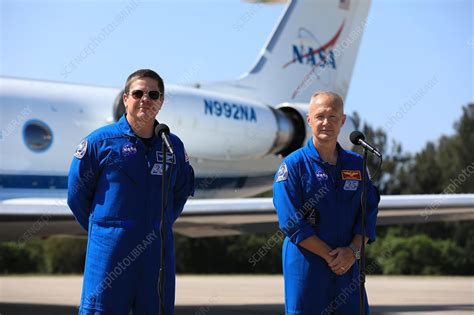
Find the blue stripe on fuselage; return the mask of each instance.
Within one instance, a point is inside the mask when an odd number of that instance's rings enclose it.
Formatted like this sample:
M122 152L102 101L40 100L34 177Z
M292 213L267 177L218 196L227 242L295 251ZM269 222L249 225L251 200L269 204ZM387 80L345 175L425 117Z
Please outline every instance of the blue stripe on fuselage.
M0 187L5 188L36 189L67 189L68 176L55 176L33 175L12 175L0 174ZM197 190L206 190L236 188L259 186L263 183L267 183L273 179L272 175L252 177L245 176L237 177L219 177L215 176L201 177L196 177L195 182Z

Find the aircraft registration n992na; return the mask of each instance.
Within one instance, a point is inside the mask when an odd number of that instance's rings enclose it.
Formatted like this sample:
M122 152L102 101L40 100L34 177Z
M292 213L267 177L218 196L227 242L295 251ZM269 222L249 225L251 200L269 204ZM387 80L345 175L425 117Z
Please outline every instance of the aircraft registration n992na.
M370 6L370 0L330 1L293 0L288 3L253 67L238 80L186 86L166 85L165 103L159 116L184 142L196 175L196 198L188 202L182 215L175 225L175 230L183 234L196 237L275 231L277 227L276 215L270 198L243 199L271 189L274 174L283 157L304 145L312 134L306 122L307 105L311 95L318 90L337 91L345 100ZM83 233L66 204L67 176L72 154L83 136L104 125L116 121L124 111L121 89L7 78L0 78L1 131L0 142L0 240L25 240L33 236L43 236L57 233L78 234ZM433 201L433 196L393 196L382 198L380 209L404 209L402 216L399 211L380 211L379 224L393 224L424 221L426 216L420 215ZM473 219L473 195L443 196L434 213L428 213L431 220L444 220L453 218L452 206L458 210L455 219ZM339 137L339 144L350 149L349 133L356 127L349 116ZM19 128L22 132L11 132Z

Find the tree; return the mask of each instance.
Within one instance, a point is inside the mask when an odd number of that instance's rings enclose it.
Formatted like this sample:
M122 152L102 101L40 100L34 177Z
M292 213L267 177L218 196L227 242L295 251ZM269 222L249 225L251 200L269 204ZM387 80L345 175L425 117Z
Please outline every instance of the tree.
M412 167L410 174L414 177L414 185L410 187L407 187L409 193L417 194L432 193L437 194L442 192L442 177L443 171L440 166L437 158L438 152L434 143L430 142L429 141L425 148L415 156L415 163Z
M439 144L439 152L438 159L440 166L444 171L442 181L444 189L451 193L468 193L474 191L474 106L474 102L463 107L463 116L454 125L456 132L455 136L441 138Z
M368 155L367 165L372 178L373 183L377 186L381 194L402 193L402 188L406 186L403 174L404 171L411 159L410 155L403 152L401 144L394 141L389 145L387 140L388 138L386 132L381 128L375 129L364 121L363 126L364 127L360 128L361 120L356 111L351 116L355 123L356 129L361 130L365 136L367 141L375 146L383 156L383 162L380 170L380 162L378 158L371 154ZM363 151L361 147L357 146L352 149L362 155Z
M393 140L391 145L387 145L387 136L384 130L380 128L375 129L367 123L363 123L362 131L365 135L367 140L380 150L384 158L380 175L372 179L374 183L382 194L412 194L465 193L474 192L474 103L463 107L463 116L453 125L456 132L453 136L443 136L436 142L430 142L418 153L414 156L403 152L401 144ZM373 155L369 155L368 168L373 174L378 168L378 161ZM353 117L358 128L361 124L359 114L353 113ZM360 147L353 149L359 153L363 153Z

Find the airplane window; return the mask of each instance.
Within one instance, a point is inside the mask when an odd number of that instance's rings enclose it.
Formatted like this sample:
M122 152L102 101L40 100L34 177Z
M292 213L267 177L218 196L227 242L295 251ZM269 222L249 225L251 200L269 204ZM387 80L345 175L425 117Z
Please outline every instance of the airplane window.
M53 138L51 130L44 122L37 120L31 120L26 122L23 130L23 135L25 143L28 148L34 152L42 152L47 150L50 146Z

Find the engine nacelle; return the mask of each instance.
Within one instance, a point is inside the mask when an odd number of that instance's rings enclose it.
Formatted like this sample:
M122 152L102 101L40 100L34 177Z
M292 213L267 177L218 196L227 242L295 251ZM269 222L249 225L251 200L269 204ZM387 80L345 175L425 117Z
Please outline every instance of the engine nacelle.
M287 145L284 149L277 153L285 156L302 146L312 137L312 131L306 120L309 105L306 103L282 103L276 106L277 111L284 113L288 120L292 121L295 132L291 142L287 142ZM356 130L354 121L350 116L346 116L346 120L339 134L338 139L339 144L345 149L349 150L354 146L350 141L349 136L352 131Z
M121 90L121 91L117 96L114 101L113 106L113 117L115 121L118 121L120 118L125 112L125 107L123 102L123 98L124 90Z

